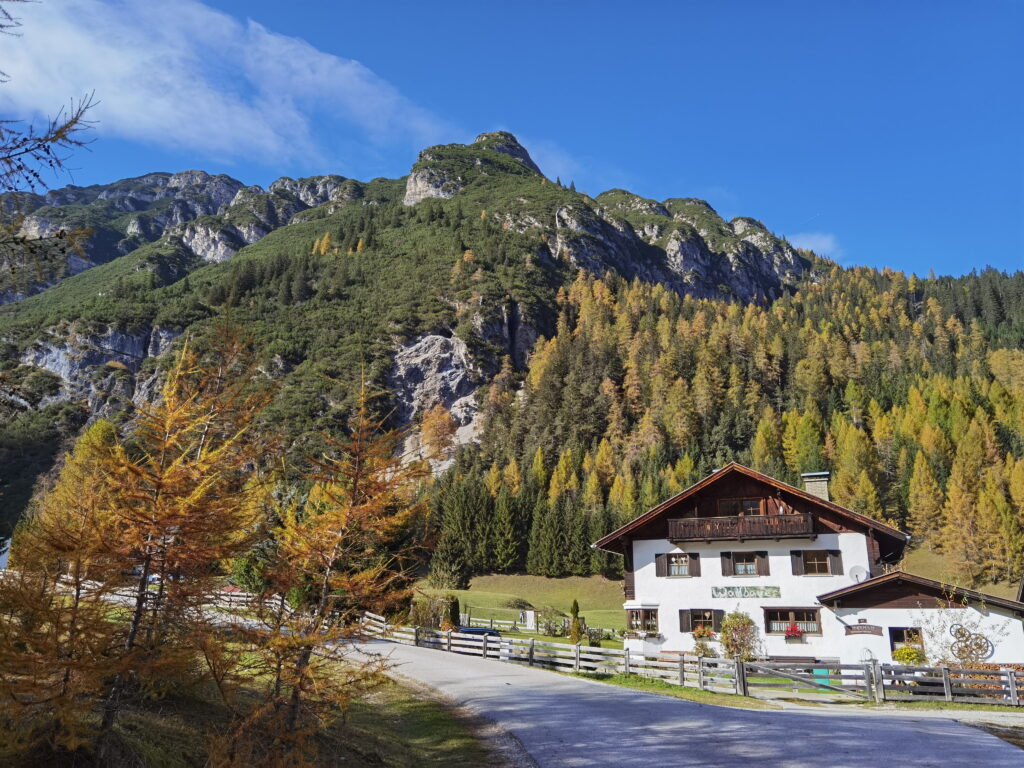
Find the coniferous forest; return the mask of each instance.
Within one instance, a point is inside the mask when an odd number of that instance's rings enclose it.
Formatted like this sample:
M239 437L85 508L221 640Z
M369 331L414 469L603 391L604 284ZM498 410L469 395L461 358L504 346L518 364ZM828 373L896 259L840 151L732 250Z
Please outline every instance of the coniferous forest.
M833 501L912 532L915 545L939 551L962 579L971 583L1019 579L1024 567L1024 278L988 271L958 279L921 279L896 272L834 267L770 304L751 304L680 297L660 286L581 274L559 296L556 334L538 343L520 388L508 362L486 391L484 429L479 446L466 448L443 480L434 501L441 537L433 563L435 582L462 585L470 574L498 570L557 576L616 572L618 559L590 548L591 542L731 460L795 484L802 472L831 469Z

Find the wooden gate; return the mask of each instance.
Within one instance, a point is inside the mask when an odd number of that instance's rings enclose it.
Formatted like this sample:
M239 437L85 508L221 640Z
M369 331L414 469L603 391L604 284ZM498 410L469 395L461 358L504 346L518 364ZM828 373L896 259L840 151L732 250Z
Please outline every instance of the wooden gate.
M825 663L790 663L748 662L744 664L747 690L759 688L770 689L810 689L810 692L837 692L862 700L871 700L870 668L860 665Z

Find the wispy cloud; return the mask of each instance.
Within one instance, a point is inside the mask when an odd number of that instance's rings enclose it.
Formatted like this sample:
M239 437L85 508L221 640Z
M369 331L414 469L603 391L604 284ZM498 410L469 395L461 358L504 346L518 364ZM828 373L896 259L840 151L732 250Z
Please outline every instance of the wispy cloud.
M842 260L844 253L835 235L830 233L816 232L806 232L787 235L789 242L796 247L813 251L819 255L838 261Z
M5 40L3 68L12 79L0 88L0 108L9 115L50 114L70 97L94 92L99 103L91 117L99 120L98 132L170 149L184 149L204 158L222 161L249 159L264 163L299 159L304 166L337 158L339 145L347 152L399 144L417 148L440 141L450 132L443 122L402 95L395 88L359 62L320 51L303 40L278 34L252 21L243 22L194 0L133 1L129 0L56 0L18 8L24 22L21 38ZM331 136L323 126L343 126Z

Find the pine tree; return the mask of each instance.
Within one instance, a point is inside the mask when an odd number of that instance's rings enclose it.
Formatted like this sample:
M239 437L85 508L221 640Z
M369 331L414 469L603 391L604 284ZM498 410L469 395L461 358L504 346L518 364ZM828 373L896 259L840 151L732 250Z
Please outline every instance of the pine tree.
M495 520L492 563L494 570L501 572L512 572L519 564L519 549L520 533L518 529L514 499L507 488L502 487L497 496L495 504Z

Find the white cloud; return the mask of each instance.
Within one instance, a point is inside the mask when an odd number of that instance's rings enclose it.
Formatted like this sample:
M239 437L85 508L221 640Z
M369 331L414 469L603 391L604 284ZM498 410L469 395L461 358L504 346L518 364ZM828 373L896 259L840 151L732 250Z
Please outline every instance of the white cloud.
M441 121L406 99L394 87L357 61L322 52L302 40L277 34L252 21L243 22L194 0L55 0L18 8L23 24L21 37L4 40L3 70L12 78L0 88L0 109L9 115L50 114L63 102L94 91L99 104L89 116L99 121L97 132L167 148L182 149L218 161L248 159L265 164L298 160L307 165L339 156L342 146L347 153L398 143L416 148L440 141L449 130ZM340 130L328 136L322 126L340 126Z
M829 233L815 232L807 232L787 235L788 241L796 247L813 251L819 255L838 261L843 258L843 250L835 235Z

